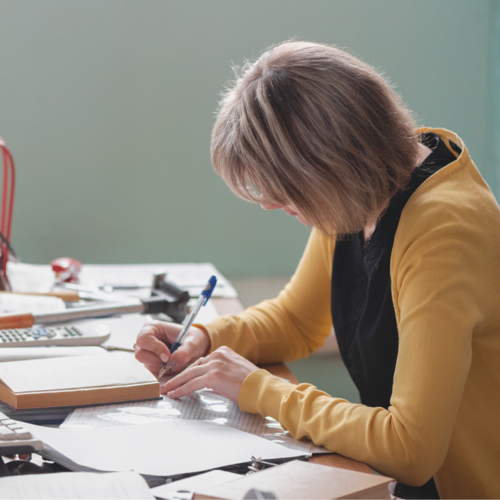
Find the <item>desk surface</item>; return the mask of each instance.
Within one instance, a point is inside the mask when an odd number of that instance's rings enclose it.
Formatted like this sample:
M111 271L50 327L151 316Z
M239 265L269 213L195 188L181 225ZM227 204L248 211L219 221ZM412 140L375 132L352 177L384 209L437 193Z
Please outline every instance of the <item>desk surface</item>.
M338 454L331 454L329 455L316 455L311 457L309 461L314 463L351 470L360 472L373 473L369 466L365 464ZM220 315L229 314L237 314L245 309L237 299L231 299L213 298L212 301L217 310ZM300 383L285 364L281 364L267 365L264 367L273 374L289 380L293 383Z

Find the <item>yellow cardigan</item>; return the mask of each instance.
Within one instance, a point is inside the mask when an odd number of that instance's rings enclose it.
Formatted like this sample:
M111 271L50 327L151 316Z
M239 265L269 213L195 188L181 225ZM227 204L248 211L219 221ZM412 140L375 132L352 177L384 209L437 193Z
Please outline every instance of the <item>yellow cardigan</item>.
M239 394L239 406L244 411L274 417L296 438L306 437L330 450L366 463L375 469L406 484L419 486L434 476L441 498L500 498L500 209L494 197L473 163L461 139L451 132L441 129L421 129L439 134L448 147L450 139L463 149L456 160L427 179L414 193L403 210L395 238L391 258L392 293L399 333L399 348L390 407L386 410L352 403L331 396L306 383L297 385L285 382L264 370L255 371L245 379ZM330 291L334 242L314 229L293 279L276 299L263 302L235 316L224 316L205 326L210 336L213 350L225 344L255 363L273 363L306 357L321 346L331 330Z

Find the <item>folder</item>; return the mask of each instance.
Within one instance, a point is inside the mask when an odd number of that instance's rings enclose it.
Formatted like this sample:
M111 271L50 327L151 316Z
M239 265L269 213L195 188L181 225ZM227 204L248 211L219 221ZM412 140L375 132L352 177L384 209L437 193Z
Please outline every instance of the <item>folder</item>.
M363 473L331 467L300 461L293 461L288 463L270 468L221 485L205 488L199 488L192 499L244 499L250 490L256 490L260 492L273 493L276 498L281 499L368 499L390 499L388 486L392 479L384 476ZM258 495L246 498L259 498Z

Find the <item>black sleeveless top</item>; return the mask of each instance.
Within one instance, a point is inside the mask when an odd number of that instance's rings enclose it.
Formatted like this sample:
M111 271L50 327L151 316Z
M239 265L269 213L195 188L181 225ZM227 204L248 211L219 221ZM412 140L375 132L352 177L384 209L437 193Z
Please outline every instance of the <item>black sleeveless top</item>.
M361 401L365 406L389 408L392 391L393 379L398 351L398 332L391 291L390 260L395 235L403 208L416 189L431 175L456 159L437 134L427 133L422 135L422 142L433 151L422 164L414 170L406 189L398 193L391 199L388 207L379 220L370 239L365 244L362 232L348 235L336 242L332 269L331 314L341 356L360 394ZM398 483L395 494L401 498L439 498L433 479L420 488L411 487ZM449 143L458 154L462 151L455 144Z

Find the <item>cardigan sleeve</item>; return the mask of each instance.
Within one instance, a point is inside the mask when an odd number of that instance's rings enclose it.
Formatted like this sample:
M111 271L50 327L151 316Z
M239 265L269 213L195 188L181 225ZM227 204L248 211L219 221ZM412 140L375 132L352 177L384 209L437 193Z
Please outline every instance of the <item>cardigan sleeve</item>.
M212 351L224 345L255 363L271 363L289 361L307 356L322 346L331 331L332 323L330 312L330 284L334 242L325 237L318 230L313 229L304 253L296 271L291 280L276 299L265 301L237 315L224 316L204 326L210 337Z
M484 323L492 304L491 276L494 242L498 235L492 234L487 215L461 199L458 204L433 202L426 209L426 216L418 209L399 224L405 227L396 237L391 263L391 275L399 335L399 349L390 408L369 407L332 397L308 384L293 385L278 379L264 370L255 371L246 378L239 394L239 404L242 410L276 418L295 438L307 437L318 445L368 464L377 470L407 484L417 486L425 483L438 471L445 460L471 365L472 351L472 337ZM488 388L477 384L476 389L488 397ZM452 190L444 198L454 195Z

